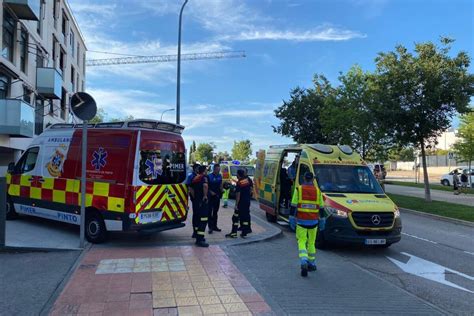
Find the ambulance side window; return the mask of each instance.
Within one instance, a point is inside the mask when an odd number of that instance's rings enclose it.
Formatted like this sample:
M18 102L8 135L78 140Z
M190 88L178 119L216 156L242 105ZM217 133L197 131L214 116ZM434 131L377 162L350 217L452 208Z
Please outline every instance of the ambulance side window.
M140 180L148 184L173 184L182 183L185 179L186 175L185 162L185 153L167 150L143 151L140 152L141 160L140 158L139 174Z
M14 173L17 174L23 174L31 171L35 168L38 156L39 151L39 147L32 147L26 151L18 162L15 168Z
M299 171L299 184L303 184L304 182L304 176L306 172L310 172L310 169L308 165L304 164L300 164Z

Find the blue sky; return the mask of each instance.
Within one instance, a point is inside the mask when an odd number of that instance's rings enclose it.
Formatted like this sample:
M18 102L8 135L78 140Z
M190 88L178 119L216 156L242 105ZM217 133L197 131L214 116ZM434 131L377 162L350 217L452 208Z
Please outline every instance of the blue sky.
M390 50L400 43L412 49L415 42L437 41L441 34L457 39L453 46L453 52L464 50L474 57L473 2L469 0L237 0L189 0L184 13L183 34L183 53L206 52L229 50L246 50L247 58L198 61L183 61L182 66L182 123L187 127L184 135L186 142L214 142L218 151L231 149L234 140L251 139L254 151L272 144L291 143L291 141L273 133L271 125L278 125L272 111L289 97L289 90L296 86L309 87L314 73L322 73L336 85L339 72L346 71L355 63L367 70L374 70L374 59L378 52ZM176 54L177 25L181 0L70 0L71 7L78 21L89 50L136 55ZM176 84L176 63L91 67L87 69L87 91L95 97L99 107L104 108L110 118L131 115L137 118L160 118L162 111L175 106ZM115 57L111 55L88 52L88 59ZM174 121L174 112L165 113L165 120Z

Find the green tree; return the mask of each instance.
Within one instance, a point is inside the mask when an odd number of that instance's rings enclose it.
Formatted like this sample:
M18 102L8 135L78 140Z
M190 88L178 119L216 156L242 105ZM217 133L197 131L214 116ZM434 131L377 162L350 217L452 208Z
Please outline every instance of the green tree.
M216 158L216 162L229 161L233 160L232 159L231 155L226 151L224 152L218 152L215 158Z
M92 123L101 123L106 121L107 113L105 111L103 108L98 108L97 111L96 116L89 122ZM131 115L128 115L128 116L121 118L113 118L109 120L107 120L109 122L119 122L132 120L136 119Z
M88 122L93 124L100 123L104 122L104 121L106 114L104 109L102 108L98 108L95 117L91 120Z
M337 99L329 98L325 103L326 105L322 113L322 121L323 131L331 142L341 144L346 144L350 145L360 153L363 159L374 161L385 161L387 158L387 148L389 141L385 134L382 122L380 122L371 114L379 104L374 101L373 76L356 65L351 68L346 74L341 74L339 78L341 84L337 89Z
M284 101L282 105L275 110L275 116L281 121L279 126L273 126L274 132L291 138L298 143L327 143L332 137L323 131L321 116L323 109L335 99L336 92L329 82L324 76L316 74L313 79L314 88L306 89L298 87L293 89L290 93L290 100ZM233 155L236 160L237 158Z
M213 150L215 149L215 145L211 143L202 143L197 146L195 153L194 153L196 161L203 163L211 163L213 159Z
M190 145L189 156L189 161L188 161L190 165L195 163L196 161L195 155L196 149L196 143L197 142L193 141L191 147Z
M471 169L471 164L474 159L474 112L469 112L471 113L466 114L461 117L461 123L459 127L458 134L460 140L454 144L454 149L459 161L468 162L468 168Z
M410 52L403 46L397 46L394 51L379 54L376 60L376 94L382 107L373 114L388 127L394 142L401 146L412 146L420 148L424 172L425 194L425 200L431 201L426 160L426 144L431 142L450 126L452 118L458 113L464 113L468 111L468 105L470 98L473 94L474 75L468 73L470 58L465 52L461 52L451 58L450 49L451 39L442 38L440 47L431 42L419 43L415 45L414 54Z
M389 159L392 161L409 161L413 162L415 159L415 153L414 148L410 147L406 147L408 148L396 149L396 148L389 150Z
M252 144L250 140L246 140L238 141L234 141L234 144L232 150L232 157L237 160L244 161L246 161L252 153L252 149L251 148Z

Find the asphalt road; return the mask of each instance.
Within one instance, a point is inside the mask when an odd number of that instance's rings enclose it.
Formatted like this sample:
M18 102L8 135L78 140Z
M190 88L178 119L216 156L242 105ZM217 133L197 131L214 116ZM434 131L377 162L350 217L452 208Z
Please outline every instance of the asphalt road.
M227 250L232 259L262 293L276 311L281 314L309 314L317 312L323 314L443 314L474 315L474 227L464 226L406 213L402 213L403 227L403 240L387 249L343 247L317 252L318 271L306 279L300 277L294 234L285 228L281 238L260 243L231 247ZM265 217L263 211L254 211L253 216Z

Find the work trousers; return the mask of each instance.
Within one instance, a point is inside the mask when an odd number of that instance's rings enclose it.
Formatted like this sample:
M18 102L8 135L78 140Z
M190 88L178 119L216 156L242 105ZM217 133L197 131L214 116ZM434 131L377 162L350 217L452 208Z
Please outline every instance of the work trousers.
M195 229L197 237L196 236L197 241L200 241L205 239L205 233L206 227L208 223L209 210L209 206L208 202L204 202L203 201L199 202L196 202L194 206L197 206L196 211L193 212L193 222L195 219L196 223Z
M244 203L246 204L239 205L238 210L235 210L232 219L233 226L232 227L231 235L236 236L237 236L237 232L239 228L239 222L242 232L242 234L245 235L251 232L250 225L250 204L248 203Z
M192 216L192 220L193 232L196 233L197 233L198 228L199 224L199 215L198 204L196 201L195 203L193 199L191 201L192 203L192 207L193 211Z
M310 264L315 264L315 259L316 249L315 244L317 233L318 227L310 228L306 228L297 224L296 231L296 236L298 244L299 256L301 264L309 263Z
M211 230L217 228L218 217L218 213L220 205L220 197L216 195L211 197L209 201L209 209L210 207L209 214L209 227Z
M226 208L228 204L228 201L230 193L230 189L226 189L225 191L224 189L223 196L223 202L225 203L223 203Z

